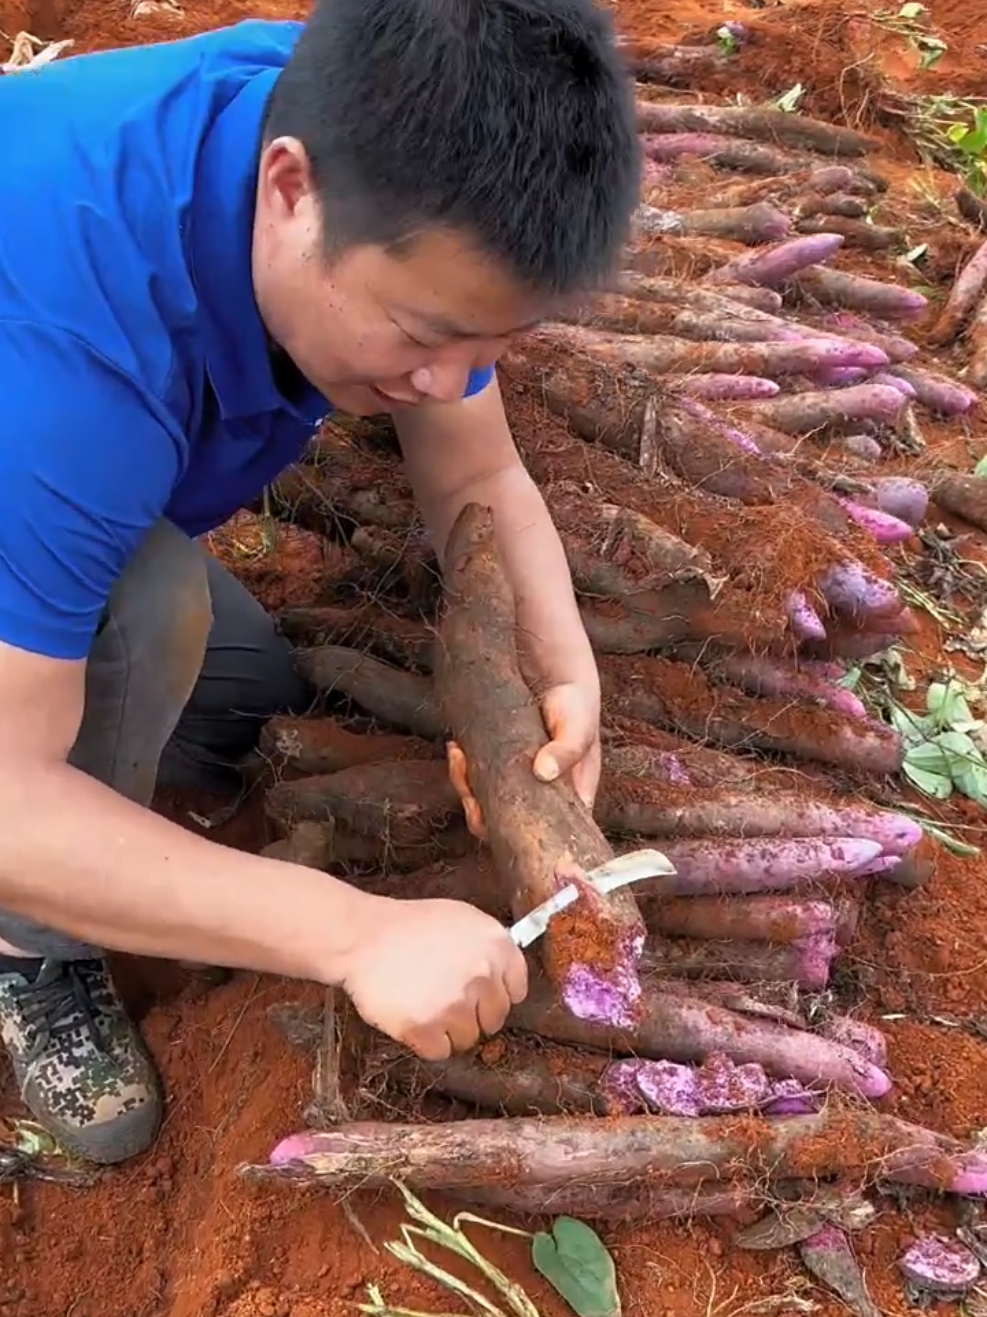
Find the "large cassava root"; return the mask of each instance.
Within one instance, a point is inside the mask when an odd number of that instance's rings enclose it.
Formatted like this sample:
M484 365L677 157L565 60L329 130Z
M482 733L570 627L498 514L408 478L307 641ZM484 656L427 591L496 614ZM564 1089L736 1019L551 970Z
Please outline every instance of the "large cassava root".
M725 687L711 685L697 669L654 658L607 656L600 664L604 698L615 712L679 732L698 740L709 740L726 747L747 747L784 753L881 776L900 770L904 747L898 735L877 722L864 723L830 709L797 708L786 702L750 698Z
M904 751L900 736L884 724L851 716L831 708L744 695L730 687L711 683L696 666L649 657L606 655L599 660L603 689L612 713L677 732L698 742L711 742L728 748L765 750L840 767L852 772L885 775L899 771ZM328 646L299 652L299 669L320 689L346 695L378 719L428 740L444 735L448 727L429 679L397 669L356 651Z
M577 1181L587 1188L639 1184L658 1187L691 1188L725 1182L752 1188L776 1180L826 1178L839 1173L965 1194L983 1194L987 1188L987 1158L957 1142L883 1115L830 1108L817 1115L768 1119L755 1125L750 1118L714 1121L642 1116L601 1121L566 1118L511 1118L427 1125L355 1124L337 1130L288 1136L273 1150L269 1165L254 1172L316 1184L328 1189L385 1187L392 1178L400 1178L414 1190L461 1190L475 1199L486 1185L502 1191L507 1183L523 1189L537 1188L548 1195Z
M639 896L778 891L829 874L862 875L879 871L893 878L896 867L920 844L922 830L906 817L863 806L841 806L822 797L779 791L755 795L723 789L700 791L666 779L655 782L619 770L630 762L626 746L623 753L605 752L606 765L594 809L595 822L607 836L657 838L676 866L676 874L635 888ZM422 862L427 844L450 856L463 854L466 845L458 798L443 761L410 753L394 760L383 754L373 760L368 756L327 773L277 783L266 792L265 812L284 833L302 821L335 822L365 839L367 855L382 865L406 869ZM400 737L365 738L391 744ZM770 936L762 931L745 935L752 938ZM287 720L304 729L305 720ZM304 740L292 731L296 744Z
M987 479L975 475L956 472L944 472L935 478L932 485L933 497L944 509L968 522L979 529L987 531Z
M779 110L729 107L638 100L637 105L638 127L648 132L677 133L712 133L777 143L788 147L836 157L861 157L876 149L878 142L852 130L800 115L791 115Z
M516 648L517 623L514 599L499 559L491 511L472 504L463 509L449 534L445 569L447 608L441 624L436 676L440 703L452 736L465 754L471 788L486 821L490 847L517 918L547 899L563 885L614 857L610 846L569 782L540 783L533 774L534 757L546 740L540 709L522 674ZM542 941L544 963L571 1010L583 1017L620 1021L632 1020L640 990L636 967L644 941L644 925L632 894L626 888L601 902L582 944L578 940L579 925L567 913L553 921Z

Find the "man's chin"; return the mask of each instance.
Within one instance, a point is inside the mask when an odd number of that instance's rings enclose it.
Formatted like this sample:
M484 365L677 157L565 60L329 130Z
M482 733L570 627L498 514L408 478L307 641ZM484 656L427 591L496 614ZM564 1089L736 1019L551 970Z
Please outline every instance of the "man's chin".
M371 386L351 385L337 386L324 393L335 409L354 416L368 417L378 415L388 415L401 408L416 405L412 402L389 397Z
M324 395L336 410L358 417L367 417L389 413L395 404L390 404L371 387L358 385L342 385L324 391Z

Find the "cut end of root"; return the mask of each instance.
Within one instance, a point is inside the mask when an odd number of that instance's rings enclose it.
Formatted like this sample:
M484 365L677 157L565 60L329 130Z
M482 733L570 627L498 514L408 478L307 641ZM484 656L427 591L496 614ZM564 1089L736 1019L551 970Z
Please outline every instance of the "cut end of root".
M644 934L635 934L629 938L623 938L622 954L617 962L605 970L596 965L578 962L571 965L566 976L562 996L567 1008L576 1018L618 1028L631 1028L636 1024L641 1007L642 989L638 973L638 966L644 947Z
M306 1154L310 1152L312 1143L311 1135L299 1134L294 1134L280 1141L271 1152L269 1158L270 1165L282 1167L303 1160Z

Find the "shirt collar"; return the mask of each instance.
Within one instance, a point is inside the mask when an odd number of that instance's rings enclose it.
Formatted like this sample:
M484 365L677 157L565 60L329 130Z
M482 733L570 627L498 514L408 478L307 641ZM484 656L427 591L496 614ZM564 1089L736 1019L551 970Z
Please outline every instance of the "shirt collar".
M223 419L231 420L282 409L306 424L315 425L332 407L314 387L306 389L302 397L289 402L276 387L267 333L254 297L252 271L252 236L263 113L281 69L273 69L254 75L220 113L205 138L196 177L191 226L191 265L200 303L207 369Z

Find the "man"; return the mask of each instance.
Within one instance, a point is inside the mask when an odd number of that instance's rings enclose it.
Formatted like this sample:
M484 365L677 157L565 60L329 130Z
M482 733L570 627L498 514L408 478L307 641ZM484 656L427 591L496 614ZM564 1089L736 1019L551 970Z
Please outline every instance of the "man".
M498 922L457 901L394 902L364 895L329 875L230 850L172 824L147 809L157 780L212 781L253 747L261 719L309 700L268 617L197 543L295 459L329 410L392 414L421 510L438 552L465 501L492 505L550 738L534 768L545 780L567 772L591 802L599 775L599 685L558 537L511 441L492 366L510 337L547 315L557 300L604 277L626 236L639 182L633 104L608 21L588 0L321 0L306 25L251 22L176 43L83 56L0 80L0 109L11 134L0 184L0 369L6 405L0 471L0 1024L26 1104L66 1147L104 1164L123 1160L147 1146L161 1120L159 1081L106 973L104 949L240 967L341 985L367 1021L431 1059L497 1031L526 989L524 960Z

